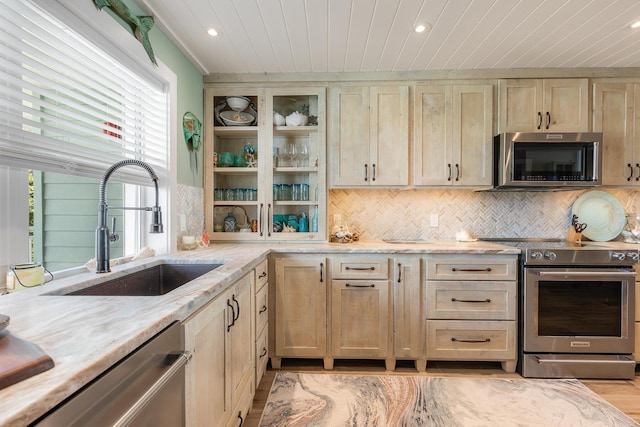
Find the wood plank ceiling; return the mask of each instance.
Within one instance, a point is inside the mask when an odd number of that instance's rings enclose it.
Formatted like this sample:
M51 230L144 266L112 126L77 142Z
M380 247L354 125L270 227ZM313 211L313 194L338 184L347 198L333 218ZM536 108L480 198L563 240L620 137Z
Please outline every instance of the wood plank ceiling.
M631 23L640 19L640 1L636 0L184 0L136 0L141 8L155 17L156 23L204 74L226 73L383 72L533 68L621 67L640 67L640 29L629 29ZM421 34L412 31L417 24L425 24L429 29ZM214 39L206 33L212 26L222 33Z

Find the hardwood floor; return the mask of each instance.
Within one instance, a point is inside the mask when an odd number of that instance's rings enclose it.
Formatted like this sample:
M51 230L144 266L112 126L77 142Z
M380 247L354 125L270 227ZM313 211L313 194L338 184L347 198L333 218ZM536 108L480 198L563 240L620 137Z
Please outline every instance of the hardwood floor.
M367 373L379 375L415 375L438 376L463 376L509 378L521 378L518 373L504 373L499 363L473 362L428 362L426 373L417 373L412 362L404 361L398 361L395 371L391 372L385 370L384 361L371 361L335 360L334 370L330 371L324 370L321 360L289 359L283 359L280 371L285 372L334 373ZM583 384L640 424L640 372L637 368L635 380L580 380ZM259 423L269 392L277 371L269 367L257 388L252 408L243 426L248 427L257 427Z

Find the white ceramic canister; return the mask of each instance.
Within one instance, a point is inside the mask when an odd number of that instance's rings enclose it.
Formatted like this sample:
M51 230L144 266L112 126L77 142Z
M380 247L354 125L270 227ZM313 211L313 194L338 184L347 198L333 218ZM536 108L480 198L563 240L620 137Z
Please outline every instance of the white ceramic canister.
M20 264L11 265L6 278L6 289L8 292L12 292L37 286L44 284L44 275L45 269L40 263L22 263ZM47 270L47 273L51 275L51 281L53 277Z

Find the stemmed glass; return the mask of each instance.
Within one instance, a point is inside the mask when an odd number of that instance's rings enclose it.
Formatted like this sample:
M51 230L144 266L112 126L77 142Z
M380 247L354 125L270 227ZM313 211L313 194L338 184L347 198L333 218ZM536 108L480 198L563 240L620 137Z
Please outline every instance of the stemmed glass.
M295 143L290 141L287 145L287 149L286 151L289 162L288 166L290 167L294 167L296 166L295 159L296 161L297 152L297 148Z
M309 154L309 148L306 144L302 144L300 150L298 154L298 166L302 167L306 167L308 166Z

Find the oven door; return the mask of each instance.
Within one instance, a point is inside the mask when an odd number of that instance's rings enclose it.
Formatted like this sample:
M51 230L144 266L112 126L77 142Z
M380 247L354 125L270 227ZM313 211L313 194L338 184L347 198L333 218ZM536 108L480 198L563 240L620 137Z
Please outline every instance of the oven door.
M631 354L634 350L635 271L623 269L553 268L530 268L525 268L523 313L524 321L523 352L614 354Z

